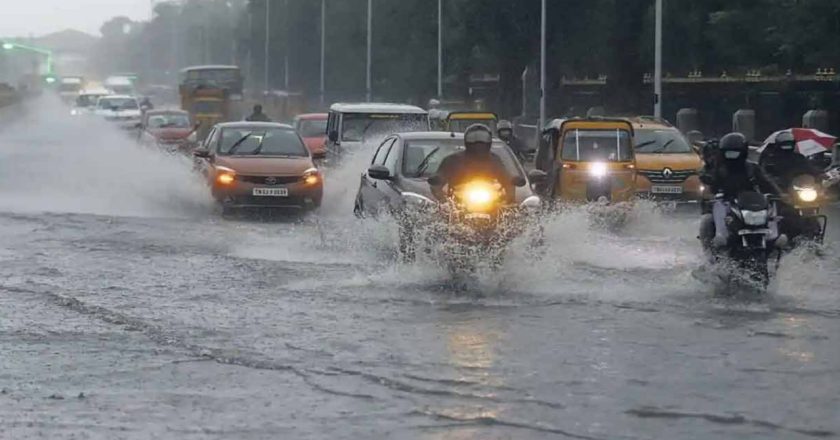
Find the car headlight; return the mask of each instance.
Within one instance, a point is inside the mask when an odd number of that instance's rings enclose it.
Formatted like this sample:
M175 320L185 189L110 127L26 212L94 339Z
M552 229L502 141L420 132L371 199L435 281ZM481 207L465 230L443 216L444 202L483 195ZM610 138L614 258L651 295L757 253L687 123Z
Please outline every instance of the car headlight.
M795 187L795 190L799 199L804 202L808 202L808 203L816 201L818 197L818 193L815 188L805 187Z
M71 115L74 116L78 115L79 113L80 112L76 109L72 109L71 111Z
M590 166L589 170L589 174L594 177L599 178L605 177L608 172L608 167L606 163L600 162L595 162Z
M434 205L436 203L428 197L412 192L403 192L402 195L406 203L411 205L420 206Z
M303 175L303 180L306 185L315 185L321 181L321 176L319 171L315 168L310 168L305 171Z
M216 174L216 182L222 185L230 185L234 183L236 179L236 174L235 170L225 167L216 167L217 176Z
M533 195L526 198L520 205L521 208L534 209L539 209L541 206L541 199L537 196Z
M187 138L186 137L187 142L193 143L197 142L197 133L198 132L194 131L190 133Z
M768 212L766 209L759 211L753 211L741 210L741 216L745 225L752 226L761 226L767 224L768 220Z

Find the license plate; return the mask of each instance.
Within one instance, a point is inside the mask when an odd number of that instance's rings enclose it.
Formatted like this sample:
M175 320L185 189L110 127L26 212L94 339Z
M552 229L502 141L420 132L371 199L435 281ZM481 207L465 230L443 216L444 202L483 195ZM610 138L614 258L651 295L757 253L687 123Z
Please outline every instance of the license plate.
M683 186L652 186L650 191L654 194L683 194Z
M288 188L253 188L253 196L274 197L288 197Z

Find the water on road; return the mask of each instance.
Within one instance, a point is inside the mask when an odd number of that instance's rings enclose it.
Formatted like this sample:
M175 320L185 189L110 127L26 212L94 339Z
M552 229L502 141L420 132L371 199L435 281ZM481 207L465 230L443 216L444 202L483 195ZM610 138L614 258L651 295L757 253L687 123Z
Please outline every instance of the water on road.
M492 439L822 438L840 436L840 259L831 243L821 256L801 251L785 258L769 295L759 298L722 298L690 275L701 260L694 216L664 214L644 204L636 208L628 225L614 232L592 228L585 212L575 210L545 219L546 249L538 256L516 243L502 268L457 283L432 260L405 266L396 262L396 228L387 221L359 221L352 216L351 205L360 169L327 175L327 198L321 213L302 220L220 219L189 160L134 146L129 136L95 120L70 118L57 104L34 103L0 130L0 438L187 439L329 438Z

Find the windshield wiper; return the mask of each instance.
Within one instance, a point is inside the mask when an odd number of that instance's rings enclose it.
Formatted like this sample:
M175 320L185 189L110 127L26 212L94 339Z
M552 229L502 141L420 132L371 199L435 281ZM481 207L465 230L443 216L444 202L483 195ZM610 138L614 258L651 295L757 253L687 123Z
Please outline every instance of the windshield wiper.
M413 176L417 177L421 176L427 169L431 159L442 147L436 147L428 154L424 158L418 166Z
M262 149L264 143L265 135L264 135L260 138L260 142L256 149L250 154L253 155L255 155L253 156L259 155Z
M243 144L246 140L252 136L253 132L250 132L235 142L228 151L227 154L229 155L233 155L237 148Z

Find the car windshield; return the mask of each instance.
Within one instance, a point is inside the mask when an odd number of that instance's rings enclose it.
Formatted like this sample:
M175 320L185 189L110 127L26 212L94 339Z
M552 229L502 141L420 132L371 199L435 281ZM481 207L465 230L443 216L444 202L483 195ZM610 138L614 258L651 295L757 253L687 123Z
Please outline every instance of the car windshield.
M303 119L298 121L298 125L297 130L302 137L322 137L326 135L327 120Z
M590 162L601 161L607 161L611 162L632 160L633 152L631 148L630 135L629 131L617 129L613 130L583 130L576 129L565 132L561 160Z
M206 100L202 101L195 101L192 108L193 112L197 114L217 114L222 113L222 105L221 101L211 100Z
M496 131L496 120L478 119L453 119L449 121L449 131L462 133L466 131L466 129L472 125L477 124L482 124L490 128L493 133L497 132Z
M186 128L190 127L190 121L188 116L185 114L172 113L174 114L159 114L151 115L148 120L147 126L152 129L161 128Z
M98 107L102 109L107 109L130 110L139 109L138 103L135 99L131 98L101 98L98 103Z
M405 141L403 153L403 176L411 178L427 178L434 175L445 158L460 151L464 151L463 139L447 139L443 140L411 140ZM516 159L507 147L503 143L495 142L491 151L500 158L508 172L512 176L521 176L522 173Z
M76 107L92 107L96 106L97 100L103 95L84 94L86 95L81 95L77 97L76 102Z
M428 117L423 114L344 114L342 121L342 133L341 140L346 141L357 142L372 138L384 136L394 133L424 131L428 130Z
M239 156L285 156L306 157L309 153L298 135L294 130L286 128L266 128L244 127L242 128L229 128L223 129L219 146L217 151L219 155L226 156L234 155Z
M689 144L679 131L675 130L637 130L635 133L635 151L638 153L673 154L690 153L693 151Z

